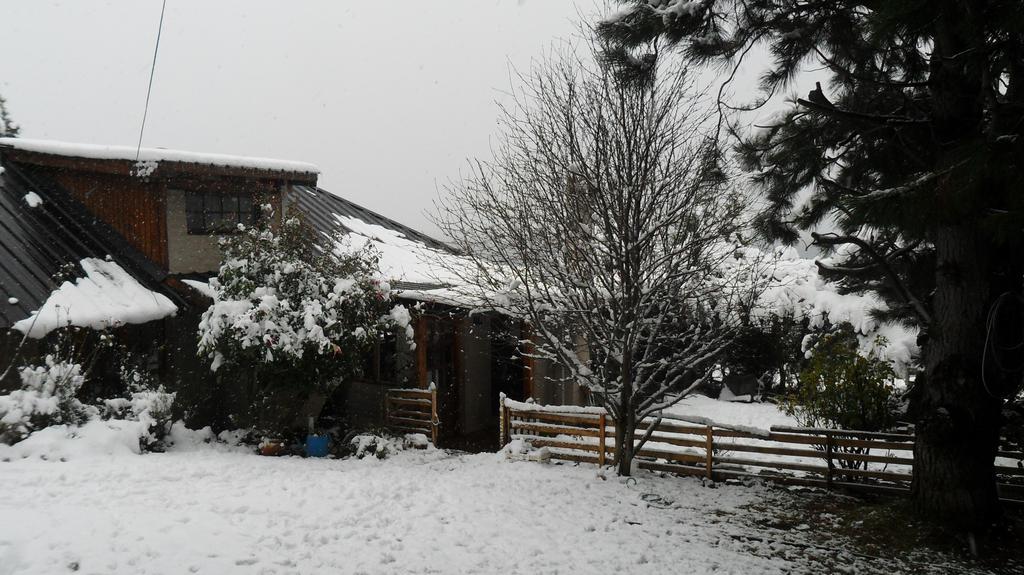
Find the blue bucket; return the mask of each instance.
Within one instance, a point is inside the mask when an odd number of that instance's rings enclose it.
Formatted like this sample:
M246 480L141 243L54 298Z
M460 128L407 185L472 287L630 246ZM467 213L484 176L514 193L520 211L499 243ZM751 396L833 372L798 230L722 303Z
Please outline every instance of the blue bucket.
M324 457L328 455L329 451L329 436L325 435L308 435L305 444L305 451L308 457Z

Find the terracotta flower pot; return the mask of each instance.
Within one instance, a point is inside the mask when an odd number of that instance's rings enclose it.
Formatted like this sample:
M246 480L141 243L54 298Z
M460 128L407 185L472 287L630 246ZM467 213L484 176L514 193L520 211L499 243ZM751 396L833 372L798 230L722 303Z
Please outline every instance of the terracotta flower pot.
M259 453L264 456L280 456L285 446L283 441L279 439L268 439L261 442L259 449Z

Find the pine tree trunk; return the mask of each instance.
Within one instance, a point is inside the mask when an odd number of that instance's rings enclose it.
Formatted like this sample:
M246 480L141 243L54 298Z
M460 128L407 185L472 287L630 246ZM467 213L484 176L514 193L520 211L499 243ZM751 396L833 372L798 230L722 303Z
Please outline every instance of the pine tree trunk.
M1021 294L1021 255L1000 242L984 225L988 206L1002 204L1007 194L1014 195L1020 190L1005 190L994 173L1005 167L963 168L961 162L975 154L985 135L985 54L975 49L979 38L978 7L973 3L944 0L937 4L929 84L933 104L932 135L941 145L934 172L948 174L941 179L931 199L941 220L931 234L936 256L936 281L923 357L924 378L916 387L911 406L918 427L912 495L919 511L947 523L977 532L991 525L1001 514L993 469L1001 425L1001 394L1010 386L1009 376L983 361L988 314L997 298L1004 293Z
M912 412L916 415L917 436L912 494L919 511L940 520L974 530L984 529L999 517L999 507L993 466L999 438L1001 401L987 390L998 382L982 380L982 354L985 343L985 326L989 307L999 286L990 285L993 259L979 239L979 231L963 227L941 229L936 235L937 274L932 317L924 358L925 373L912 401ZM1000 378L990 370L989 378Z

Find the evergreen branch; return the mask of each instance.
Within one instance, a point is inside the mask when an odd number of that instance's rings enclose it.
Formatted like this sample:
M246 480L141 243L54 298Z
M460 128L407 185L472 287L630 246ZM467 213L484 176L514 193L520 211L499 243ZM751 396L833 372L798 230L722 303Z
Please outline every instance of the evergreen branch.
M887 259L879 253L866 241L861 238L849 235L841 236L833 233L823 234L812 232L811 236L816 244L826 246L832 246L848 244L855 245L863 250L870 258L876 262L890 280L902 299L910 306L921 321L923 325L929 325L932 317L923 304L912 292ZM816 260L816 264L821 270L830 271L828 265Z
M911 126L917 125L921 126L929 124L928 120L915 119L909 117L884 114L873 114L842 109L837 107L826 98L821 89L820 83L816 83L816 89L810 92L807 99L798 98L797 102L806 108L829 115L886 126L902 125Z

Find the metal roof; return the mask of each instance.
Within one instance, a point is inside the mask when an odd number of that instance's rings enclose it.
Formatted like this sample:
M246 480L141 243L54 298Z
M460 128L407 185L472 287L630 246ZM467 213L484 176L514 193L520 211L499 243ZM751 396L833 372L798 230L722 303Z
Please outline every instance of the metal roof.
M298 185L292 187L293 192L286 196L286 209L296 208L304 214L305 218L314 229L329 235L352 232L340 222L336 216L345 216L357 219L368 224L377 225L400 233L407 239L421 243L430 248L444 252L455 253L451 247L442 242L423 233L322 189L309 186ZM445 287L441 284L433 284L397 281L395 287L404 290L426 290Z
M23 166L10 162L3 162L0 177L0 329L5 329L39 309L56 287L55 277L79 277L85 275L78 263L85 258L111 258L149 289L163 293L180 305L185 302L162 282L166 274L156 265L136 250L114 230L90 214L53 182ZM24 198L31 191L42 198L42 204L31 208Z
M293 187L294 193L289 195L289 202L298 205L315 228L327 231L335 231L350 232L334 216L335 214L355 218L369 224L377 225L400 233L408 239L422 243L428 247L442 251L454 253L451 247L442 242L423 233L322 189L310 186L298 185Z

